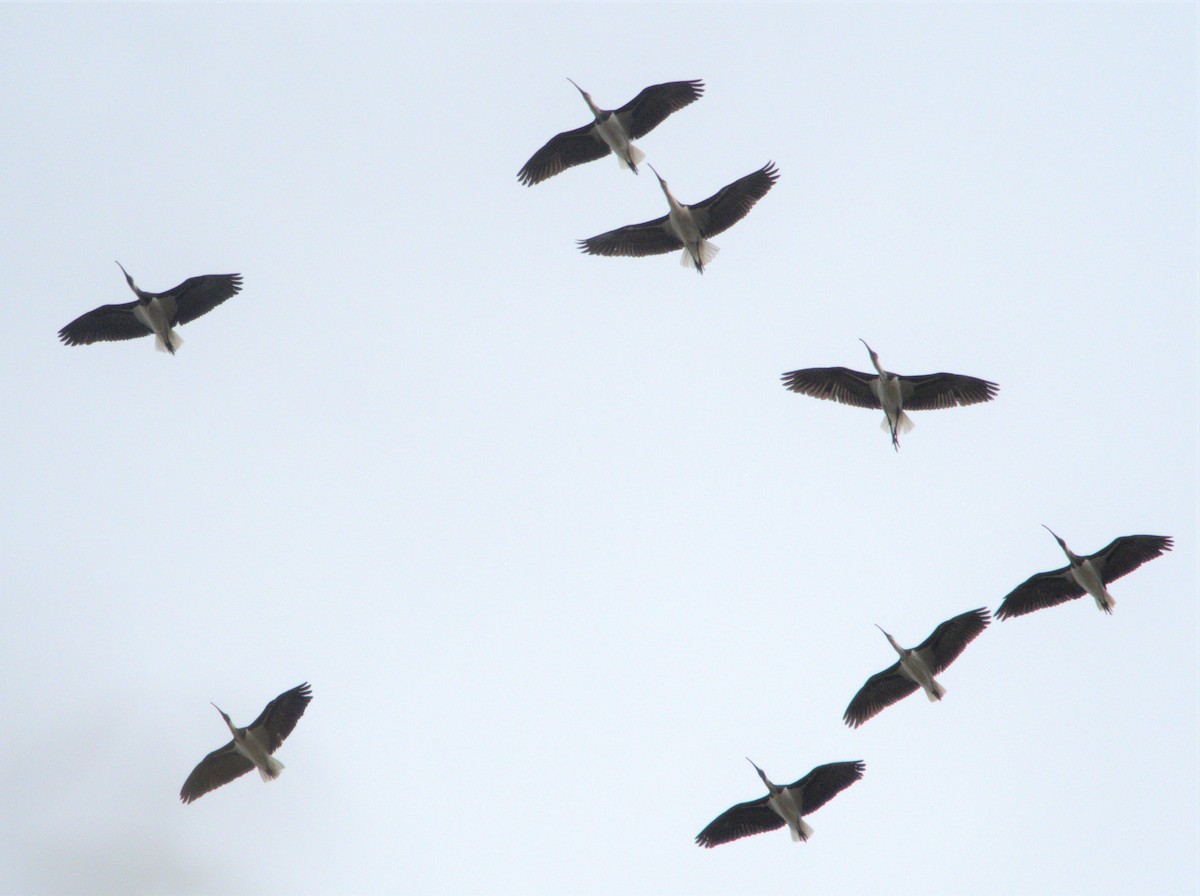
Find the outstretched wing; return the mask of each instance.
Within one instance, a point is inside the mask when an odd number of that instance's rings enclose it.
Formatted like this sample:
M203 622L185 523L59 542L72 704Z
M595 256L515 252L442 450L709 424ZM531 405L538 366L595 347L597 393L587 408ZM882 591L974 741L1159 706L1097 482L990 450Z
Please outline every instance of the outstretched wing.
M891 667L870 677L853 698L844 713L843 720L848 726L856 728L889 706L912 694L920 687L917 683L900 672L900 664L897 660Z
M878 376L841 367L827 368L813 368L791 371L782 375L783 386L794 392L858 407L878 409L882 407L874 388Z
M637 139L644 136L664 121L668 116L692 103L703 95L704 85L702 79L661 83L644 88L636 97L614 112L630 139Z
M210 753L196 766L185 782L180 793L181 800L186 804L215 789L251 771L255 767L251 761L236 750L232 740L224 746Z
M175 324L185 324L207 313L234 295L240 292L242 287L242 274L223 274L221 275L206 275L189 278L167 294L176 304Z
M1076 582L1070 574L1070 566L1051 571L1035 574L1008 594L998 607L995 615L998 620L1027 614L1038 610L1052 607L1083 596L1086 592Z
M311 689L307 682L280 695L268 704L257 719L247 728L252 729L262 729L267 737L268 752L273 753L291 733L312 699Z
M990 623L990 613L987 608L980 608L959 615L938 625L931 635L915 649L930 670L931 674L936 675L945 670Z
M610 148L599 135L593 122L581 127L561 133L552 138L530 158L517 175L520 182L527 186L535 185L572 167L602 158L610 152Z
M1093 565L1099 565L1101 578L1107 584L1135 570L1145 563L1172 549L1174 540L1170 537L1151 535L1120 536L1092 558Z
M578 242L579 249L586 254L609 256L641 257L668 253L682 248L683 244L667 226L667 215L647 222L625 226Z
M708 239L724 231L745 217L752 208L773 186L780 174L772 161L762 168L731 183L701 203L689 206L702 237Z
M759 799L739 804L725 811L706 826L695 838L696 844L708 848L745 837L778 829L786 824L784 819L768 806L768 798L764 796Z
M135 317L133 310L138 303L134 301L129 303L104 305L82 315L58 331L58 337L65 345L85 345L100 341L114 341L131 339L149 335L152 331Z
M936 373L917 377L901 376L902 403L905 410L940 409L975 404L992 400L998 392L998 385L989 381L969 376L946 373Z
M829 763L816 767L805 776L792 784L787 789L799 790L799 799L795 801L800 807L800 815L806 815L815 811L843 790L862 778L866 764L860 760Z

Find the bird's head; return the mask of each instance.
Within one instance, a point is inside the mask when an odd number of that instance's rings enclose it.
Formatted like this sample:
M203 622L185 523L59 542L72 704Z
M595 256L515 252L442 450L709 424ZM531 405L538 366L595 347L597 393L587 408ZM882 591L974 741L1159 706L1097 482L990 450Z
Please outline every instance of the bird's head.
M1069 554L1069 550L1065 542L1056 533L1043 523L1042 525L1055 539L1063 550Z
M122 271L129 286L136 294L138 291L133 279L118 261L117 262L118 266Z
M876 627L883 633L885 637L897 652L903 653L903 649L900 647L891 634L876 624Z
M584 90L575 82L571 78L566 79L577 89L595 116L599 119L599 111L595 105L591 96L588 92Z
M654 174L658 181L662 190L667 197L669 201L673 201L673 197L669 190L667 182L665 181L653 166L648 163L646 164Z
M862 342L867 349L873 365L881 377L885 374L884 369L881 367L877 353L862 339L860 337L860 342ZM898 443L896 446L898 451Z
M227 725L231 731L235 730L230 718L228 714L227 714L218 707L217 707L215 703L211 703L214 707L222 717Z
M753 761L746 757L748 762L752 765L766 786L770 789L773 787L771 783L763 771Z

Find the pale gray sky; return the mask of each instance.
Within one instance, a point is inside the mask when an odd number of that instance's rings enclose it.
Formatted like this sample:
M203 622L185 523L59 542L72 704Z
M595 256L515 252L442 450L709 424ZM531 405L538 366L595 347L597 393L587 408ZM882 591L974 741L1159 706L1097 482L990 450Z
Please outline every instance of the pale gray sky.
M0 338L5 622L0 662L0 893L913 893L1195 893L1197 886L1197 18L1195 5L601 6L5 6L0 9L0 192L7 299ZM715 240L723 251L701 278L670 257L615 259L581 256L573 241L666 212L657 183L604 159L525 189L515 173L551 135L588 121L569 76L612 109L652 82L703 77L707 94L638 143L683 201L696 201L774 159L782 179L744 221ZM875 622L912 646L950 615L998 602L1029 575L1064 563L1043 522L1085 554L1126 533L1174 535L1176 550L1115 584L1112 618L1085 600L990 627L943 677L943 703L914 696L853 731L840 718L859 685L895 659ZM1001 384L992 404L921 414L896 455L873 413L786 393L778 375L802 366L870 367L860 336L897 372L958 371ZM152 291L201 273L242 272L244 293L182 330L186 345L171 359L149 340L64 348L54 333L87 309L131 298L114 259ZM817 833L802 845L780 832L702 851L691 840L721 810L764 793L745 756L785 783L826 761L864 759L865 778L808 819ZM316 698L279 755L288 770L269 786L250 776L183 807L176 795L193 764L227 737L210 700L246 725L272 696L307 679Z

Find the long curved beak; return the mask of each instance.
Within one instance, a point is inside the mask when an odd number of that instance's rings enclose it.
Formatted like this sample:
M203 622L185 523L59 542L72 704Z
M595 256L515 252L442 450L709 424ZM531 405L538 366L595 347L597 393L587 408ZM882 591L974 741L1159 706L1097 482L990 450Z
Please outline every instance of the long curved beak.
M748 762L754 767L759 776L766 782L767 780L765 774L753 761L746 757Z
M1041 524L1055 539L1059 544L1062 549L1066 550L1066 545L1064 541L1052 530L1047 526L1045 524Z
M131 289L135 289L136 290L133 279L123 267L118 260L116 261L124 276Z
M236 736L237 732L235 726L234 727L229 716L214 703L211 703L218 712L231 732Z

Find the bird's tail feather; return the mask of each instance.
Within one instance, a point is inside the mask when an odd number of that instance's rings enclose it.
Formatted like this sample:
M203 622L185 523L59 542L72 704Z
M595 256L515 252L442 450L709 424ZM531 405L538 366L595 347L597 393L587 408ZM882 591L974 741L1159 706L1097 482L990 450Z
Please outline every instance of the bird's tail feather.
M260 776L264 782L273 780L279 776L284 769L285 765L273 756L268 755L266 761L266 767L259 767Z
M932 702L936 702L941 700L945 696L946 692L945 688L936 681L931 679L931 688L926 692L929 700Z
M168 339L171 341L169 347L160 336L156 334L155 341L155 347L157 351L173 354L183 343L182 337L172 328L168 333Z
M716 245L706 240L701 240L698 247L699 259L698 265L688 248L684 247L680 260L681 266L694 268L702 273L704 268L714 259L720 250Z
M905 411L901 411L896 423L896 434L901 435L911 432L915 425ZM880 423L880 428L887 432L891 433L891 423L885 414L884 420Z
M794 841L806 841L813 834L813 830L802 817L797 819L798 823L798 828L790 828L792 839Z
M631 143L628 146L628 151L629 161L627 161L623 154L616 153L620 168L623 169L631 168L636 175L637 167L645 158L645 153Z
M1112 615L1116 603L1115 599L1109 594L1105 592L1102 599L1097 599L1097 603L1100 609L1104 611L1107 614Z

